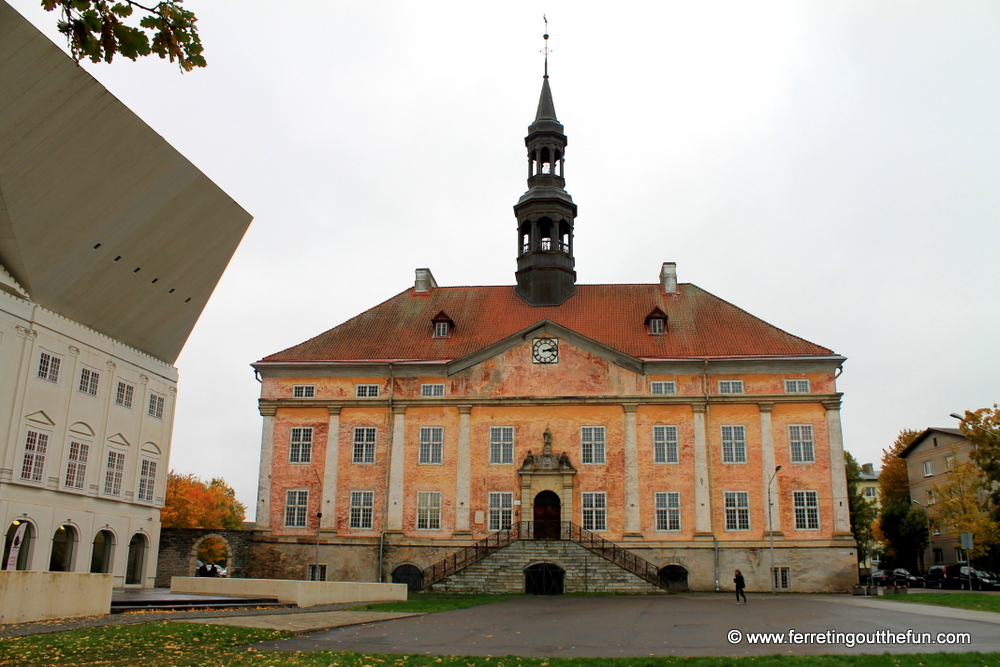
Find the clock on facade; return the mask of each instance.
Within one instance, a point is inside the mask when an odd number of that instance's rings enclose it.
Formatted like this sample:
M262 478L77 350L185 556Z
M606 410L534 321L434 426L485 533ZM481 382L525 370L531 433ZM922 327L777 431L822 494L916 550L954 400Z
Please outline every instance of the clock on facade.
M533 340L532 349L532 359L534 363L558 363L559 359L558 339L545 337L547 338L537 338Z

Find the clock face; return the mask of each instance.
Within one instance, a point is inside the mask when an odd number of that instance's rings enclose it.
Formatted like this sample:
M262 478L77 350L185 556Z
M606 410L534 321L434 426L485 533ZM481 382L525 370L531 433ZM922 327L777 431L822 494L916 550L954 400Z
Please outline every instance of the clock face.
M558 363L559 359L558 339L554 338L535 338L532 344L532 359L534 363Z

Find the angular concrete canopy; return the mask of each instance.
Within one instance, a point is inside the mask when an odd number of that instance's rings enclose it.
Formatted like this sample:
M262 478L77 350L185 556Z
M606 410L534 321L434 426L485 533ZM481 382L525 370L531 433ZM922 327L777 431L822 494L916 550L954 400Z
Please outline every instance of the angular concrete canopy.
M249 214L23 17L0 0L0 263L35 303L172 364L179 354L252 219Z

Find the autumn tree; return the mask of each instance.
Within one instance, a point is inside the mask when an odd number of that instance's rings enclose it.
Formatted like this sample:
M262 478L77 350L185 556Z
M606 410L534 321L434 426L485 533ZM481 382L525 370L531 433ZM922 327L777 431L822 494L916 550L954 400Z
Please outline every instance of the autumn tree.
M910 504L908 476L905 459L899 458L904 449L916 439L920 432L908 429L904 429L899 433L891 447L883 450L882 465L878 480L879 488L879 496L883 504L901 503Z
M928 545L927 516L923 509L911 503L906 461L898 456L920 435L919 431L905 429L899 433L891 447L883 450L882 467L879 476L879 494L882 504L873 532L875 538L883 542L888 557L884 563L916 570L917 557Z
M931 518L938 527L956 535L963 532L969 532L975 536L974 547L968 554L970 560L984 556L990 548L1000 545L1000 526L988 511L987 500L991 484L981 470L973 461L954 465L948 474L947 483L933 486L935 502L930 507Z
M861 467L850 453L845 451L845 463L847 475L849 509L852 531L858 544L857 553L858 561L862 562L875 541L872 530L877 514L875 503L865 498L863 489L861 485Z
M988 505L994 520L1000 521L1000 409L995 405L991 408L984 408L974 411L966 411L964 420L961 425L964 436L977 447L969 456L982 472L986 481L990 483Z
M236 499L235 493L222 478L216 478L207 483L191 474L183 475L171 470L168 476L165 505L161 511L162 528L183 528L227 530L241 530L245 516L245 506Z
M60 11L57 28L67 39L72 56L78 61L88 58L93 62L111 62L116 53L135 61L138 57L153 54L177 63L184 72L207 65L202 53L203 49L196 26L197 19L193 12L186 10L182 5L183 0L162 0L151 6L147 6L133 0L41 0L42 7L48 11ZM130 25L124 21L130 18L139 25Z

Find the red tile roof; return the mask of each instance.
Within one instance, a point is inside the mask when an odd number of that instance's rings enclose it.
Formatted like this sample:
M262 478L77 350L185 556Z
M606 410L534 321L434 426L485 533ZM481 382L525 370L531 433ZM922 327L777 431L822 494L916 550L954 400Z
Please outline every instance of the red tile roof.
M678 295L663 295L658 284L618 284L610 285L578 285L575 295L559 306L532 307L515 295L513 286L438 287L425 294L415 294L411 288L332 329L302 343L264 358L262 362L370 361L381 360L450 360L468 355L547 319L631 356L647 359L833 355L832 351L792 335L691 284L680 284ZM666 335L649 335L644 324L645 317L657 306L668 315ZM432 318L443 309L455 323L449 338L433 338Z

